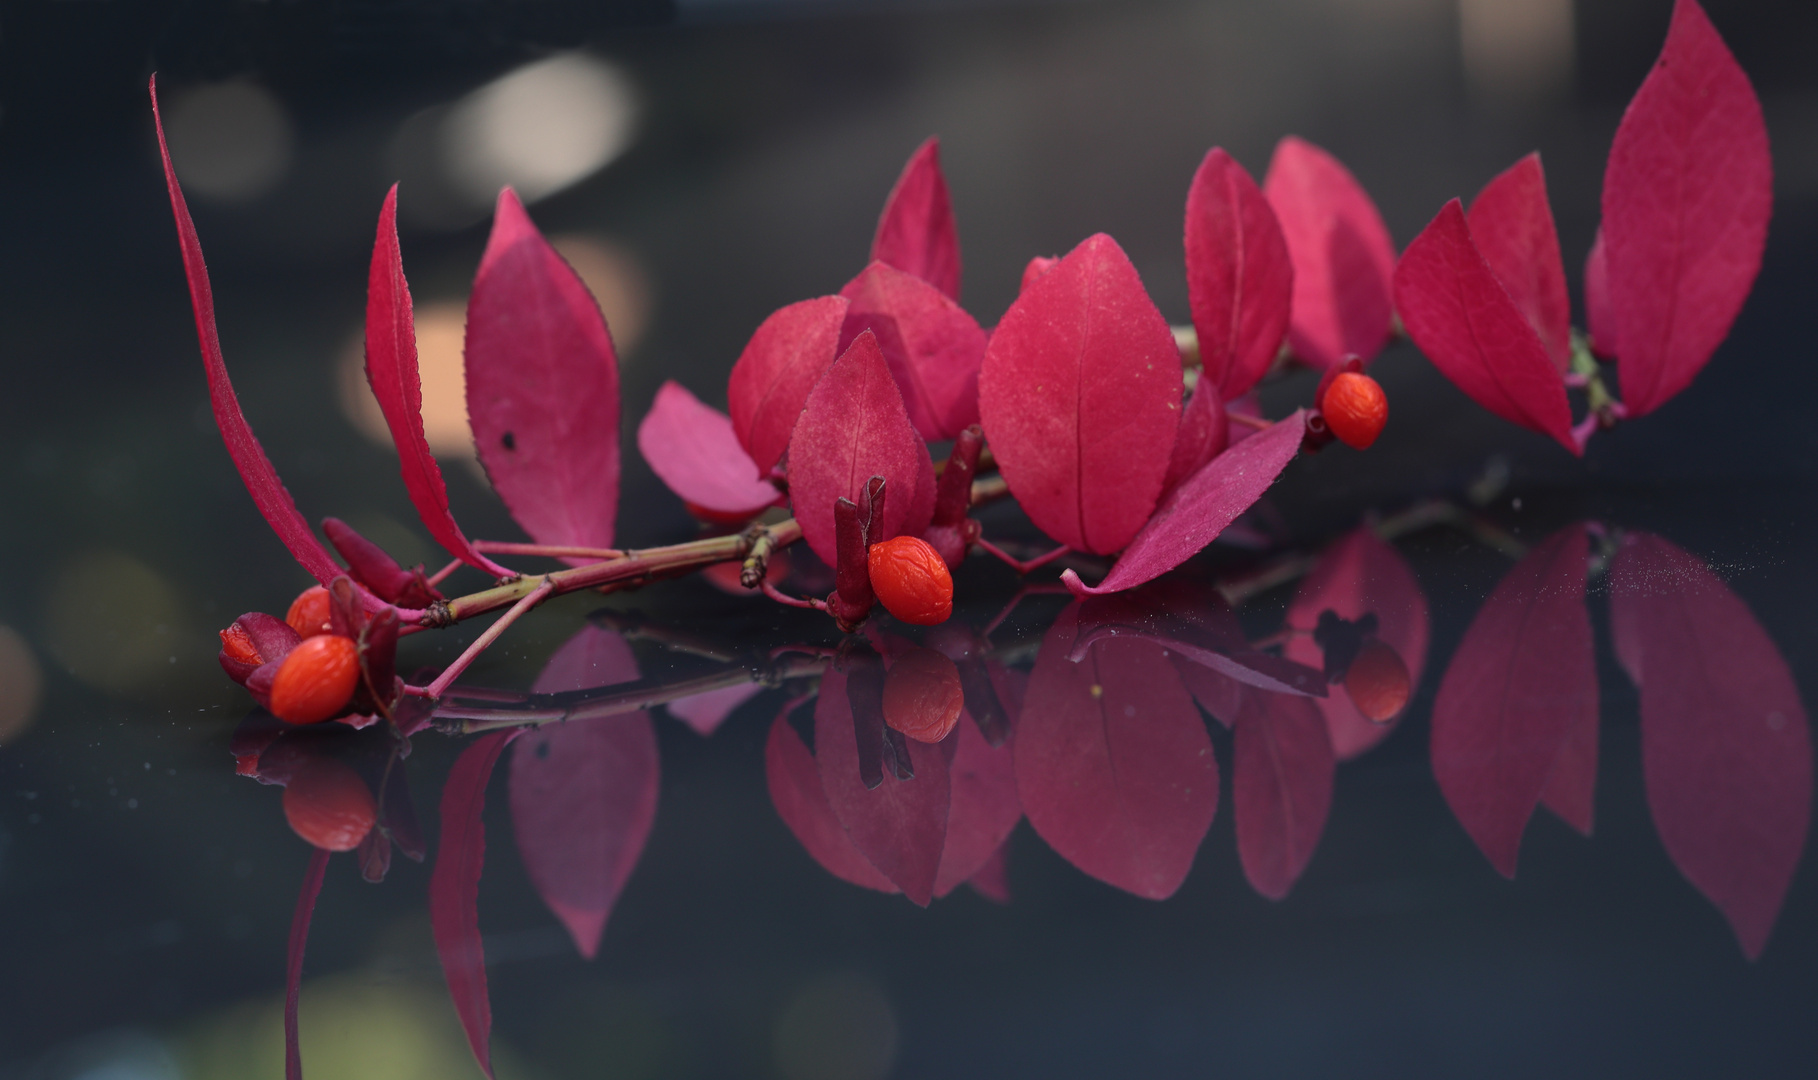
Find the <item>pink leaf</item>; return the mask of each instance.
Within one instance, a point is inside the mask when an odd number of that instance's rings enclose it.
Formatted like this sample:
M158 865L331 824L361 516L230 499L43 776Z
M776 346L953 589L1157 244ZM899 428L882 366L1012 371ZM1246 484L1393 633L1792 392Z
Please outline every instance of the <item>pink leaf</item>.
M743 703L762 691L762 686L756 683L746 683L693 695L669 702L666 707L673 716L703 737L710 735Z
M934 891L936 896L945 896L959 885L973 878L999 850L1023 814L1017 795L1013 754L1009 743L992 748L970 715L962 715L953 736L958 745L949 767L951 798L947 829Z
M1299 451L1305 430L1304 414L1298 411L1259 434L1234 445L1180 484L1136 535L1105 579L1098 586L1086 586L1072 569L1064 572L1061 578L1076 596L1108 594L1142 584L1178 566L1209 544L1242 513L1256 503Z
M774 312L760 325L735 364L728 382L728 404L734 432L764 477L787 451L794 428L812 390L841 352L837 344L849 304L844 297L832 296L798 302Z
M1233 800L1238 852L1247 879L1258 892L1271 899L1283 899L1309 862L1321 836L1331 802L1335 765L1333 752L1321 714L1307 698L1247 691L1234 725Z
M1603 236L1607 245L1609 297L1620 345L1619 369L1624 402L1631 416L1651 412L1688 385L1724 339L1750 291L1760 265L1772 203L1772 167L1760 105L1747 78L1695 0L1677 0L1663 52L1626 111L1611 148L1602 195Z
M1190 306L1207 383L1224 399L1237 398L1254 386L1274 363L1287 330L1295 282L1293 262L1274 211L1248 173L1221 148L1212 149L1198 168L1189 191L1186 209L1185 247Z
M466 337L466 396L478 454L494 487L519 525L539 544L602 547L612 546L620 479L619 423L620 403L616 355L604 318L584 283L535 228L513 190L500 191L493 227L469 301Z
M1811 813L1812 769L1808 718L1788 664L1743 602L1700 560L1658 537L1634 533L1610 568L1612 626L1619 655L1627 657L1641 696L1642 759L1649 806L1667 852L1687 879L1724 912L1747 956L1758 957L1770 935L1800 859Z
M1081 610L1077 603L1065 610L1044 636L1016 730L1014 748L1018 793L1032 826L1055 851L1085 873L1141 897L1160 900L1172 895L1185 879L1218 805L1218 771L1204 723L1162 648L1147 642L1112 639L1099 642L1077 664L1068 658L1078 632Z
M1347 169L1326 151L1291 135L1277 145L1262 190L1275 213L1293 263L1293 297L1288 339L1297 358L1316 367L1328 367L1353 352L1368 362L1386 345L1391 331L1390 281L1395 267L1395 248L1375 204Z
M1229 444L1230 426L1224 402L1210 381L1202 381L1185 405L1163 486L1163 500L1183 481L1225 450Z
M1587 257L1584 284L1585 310L1591 349L1597 357L1607 360L1617 357L1619 350L1616 329L1616 319L1609 290L1607 250L1600 227Z
M888 893L901 891L857 850L827 802L816 761L783 714L778 716L771 726L765 749L766 776L771 800L781 818L812 858L831 874L851 884Z
M365 334L365 366L368 382L385 418L400 459L400 469L409 496L427 530L452 556L497 578L512 574L473 549L453 518L442 473L427 444L422 417L422 397L410 292L403 272L396 222L397 184L392 185L382 205L369 274Z
M1547 196L1544 174L1538 152L1529 154L1489 182L1471 204L1467 216L1470 234L1484 260L1537 334L1547 354L1562 375L1568 370L1571 350L1571 313L1557 233Z
M1286 625L1309 632L1317 626L1320 614L1328 610L1349 621L1374 613L1378 621L1377 637L1394 649L1408 669L1411 687L1420 686L1430 636L1427 602L1410 568L1400 555L1365 525L1347 535L1322 554L1312 573L1303 580L1288 608ZM1382 724L1372 722L1358 711L1347 693L1336 690L1317 703L1327 725L1334 751L1340 760L1353 759L1386 737L1400 719ZM1284 651L1287 658L1314 666L1323 666L1323 650L1308 633L1291 636Z
M302 1080L298 1012L302 969L310 922L324 879L330 852L320 848L314 849L295 907L288 941L284 1019L286 1065L286 1080Z
M206 373L212 410L230 457L262 515L301 566L325 586L342 572L311 530L265 454L243 414L227 372L215 323L212 291L199 240L173 168L159 114L154 75L150 85L155 126Z
M1005 480L1030 519L1049 536L1077 550L1105 555L1123 548L1147 520L1161 492L1178 428L1182 390L1179 353L1167 323L1156 309L1126 255L1108 235L1089 237L1019 295L992 335L980 376L980 405L984 428Z
M872 247L871 258L920 278L956 302L959 297L961 266L958 238L946 182L940 167L938 138L930 137L912 155L888 196Z
M1523 831L1574 728L1588 715L1594 720L1599 703L1590 624L1584 601L1588 541L1583 525L1573 525L1537 545L1497 586L1466 632L1442 680L1432 714L1431 759L1441 791L1462 825L1500 873L1513 878Z
M442 833L429 887L430 915L438 956L460 1021L478 1063L489 1079L493 1075L490 1054L491 1013L477 909L477 890L484 863L485 837L482 816L486 783L503 748L525 730L520 728L483 735L461 752L445 784L440 807Z
M1450 200L1426 229L1409 245L1395 271L1395 303L1410 337L1450 380L1485 409L1509 421L1550 436L1576 454L1582 453L1571 433L1571 417L1563 379L1536 333L1477 249L1460 203Z
M862 492L870 476L883 476L886 483L882 530L871 537L874 541L904 534L919 535L931 520L934 492L933 467L925 444L911 426L900 395L872 333L861 334L825 374L807 400L789 448L790 498L805 538L815 554L830 566L836 564L833 506L842 496L863 505Z
M1006 862L1006 854L1010 843L1007 839L966 883L983 897L999 904L1009 904L1011 897Z
M978 376L987 338L974 319L947 296L923 280L884 263L873 262L840 292L850 303L839 338L842 350L865 329L873 330L903 398L911 421L922 438L933 440L950 439L978 419Z
M706 405L674 380L663 383L649 412L639 426L637 440L646 461L669 488L691 506L719 515L743 518L754 516L780 499L776 488L758 477L758 470L740 445L728 417Z

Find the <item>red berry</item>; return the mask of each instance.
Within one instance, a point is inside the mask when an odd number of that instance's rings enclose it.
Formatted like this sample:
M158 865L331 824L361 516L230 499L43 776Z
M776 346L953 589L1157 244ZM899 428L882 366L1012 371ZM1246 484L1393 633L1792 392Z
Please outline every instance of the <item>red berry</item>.
M919 625L934 625L945 621L951 615L953 590L951 576L944 561L931 545L917 537L899 536L870 546L867 556L869 578L876 597L891 614L903 622Z
M241 663L257 666L265 662L247 631L238 622L219 632L223 653L231 660Z
M298 724L316 723L337 716L348 703L355 691L359 675L358 647L352 639L340 635L324 634L304 639L283 661L273 678L269 699L269 710L282 720Z
M305 590L294 600L287 613L285 621L304 639L331 632L331 600L327 589L319 584Z
M1348 695L1360 713L1373 722L1386 723L1404 708L1410 696L1410 675L1401 657L1393 648L1380 640L1372 638L1364 643L1351 663L1345 677L1345 687Z
M372 829L376 819L375 801L365 782L351 766L331 758L317 758L293 773L285 790L283 801L286 817L293 830L310 845L330 851L348 851L356 848Z
M887 725L909 737L927 743L938 743L952 731L958 720L964 703L963 688L956 665L949 658L929 648L916 647L897 659L886 675L883 693L883 714Z
M1374 379L1361 373L1347 372L1334 377L1319 405L1327 426L1339 440L1356 449L1366 449L1376 440L1386 423L1388 409L1385 392Z

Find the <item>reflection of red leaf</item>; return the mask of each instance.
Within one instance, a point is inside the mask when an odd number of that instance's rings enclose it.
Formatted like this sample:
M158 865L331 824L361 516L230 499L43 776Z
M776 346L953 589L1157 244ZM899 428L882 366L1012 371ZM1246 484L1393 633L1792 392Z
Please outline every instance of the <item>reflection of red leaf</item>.
M1293 293L1289 340L1296 356L1313 366L1328 367L1352 352L1369 361L1386 345L1391 331L1390 279L1395 265L1395 249L1377 208L1349 171L1326 151L1291 135L1278 143L1262 188L1276 215L1293 262Z
M959 296L961 264L957 234L948 188L940 167L938 138L931 137L914 152L887 198L872 247L871 258L921 278L955 301Z
M807 400L789 447L790 500L808 545L827 565L836 565L834 502L843 497L863 505L863 491L870 477L882 476L887 483L882 526L871 533L873 542L904 534L919 535L929 522L933 507L933 467L925 444L911 426L898 391L873 335L861 334L826 373Z
M1176 567L1208 545L1240 515L1258 501L1300 449L1305 429L1304 415L1298 411L1259 434L1234 445L1180 484L1134 537L1109 574L1096 586L1085 586L1073 570L1063 572L1063 580L1076 595L1099 595L1119 591L1147 582Z
M1233 808L1239 856L1247 879L1259 893L1274 900L1284 898L1309 861L1321 835L1330 808L1335 767L1332 749L1321 714L1307 698L1247 691L1234 726L1233 759Z
M974 878L1000 848L1023 815L1017 796L1013 753L1008 744L992 748L970 716L962 715L956 731L957 748L949 767L951 798L948 826L935 887L935 895L944 896L960 884Z
M1015 733L1014 752L1018 792L1032 826L1054 850L1087 874L1142 897L1164 900L1182 885L1217 809L1218 769L1203 721L1162 648L1147 642L1111 639L1095 644L1078 664L1067 658L1078 632L1079 606L1066 609L1044 636Z
M1581 834L1589 837L1593 831L1595 782L1599 756L1599 718L1596 708L1586 708L1572 723L1542 794L1541 803Z
M826 800L816 761L783 714L776 717L766 743L765 760L768 788L775 810L811 857L832 875L852 884L888 893L901 891L856 849Z
M873 262L840 292L850 302L839 339L844 348L863 331L872 329L901 393L911 422L922 437L931 440L950 439L978 419L977 378L987 339L975 320L946 295L918 277L880 262Z
M999 904L1008 904L1011 899L1006 862L1006 853L1010 842L1006 839L967 882L980 895Z
M1431 762L1442 793L1462 825L1501 874L1513 878L1522 834L1575 725L1596 717L1598 697L1590 623L1584 600L1588 540L1583 525L1573 525L1537 545L1499 584L1469 626L1442 680L1432 714Z
M584 283L535 228L514 192L508 188L500 192L491 235L477 273L468 309L465 348L466 398L478 455L494 487L519 525L539 544L602 547L612 546L620 479L619 423L620 399L616 356L606 323Z
M711 735L739 706L763 690L758 683L746 683L693 695L668 702L666 707L669 712L701 736Z
M861 778L852 707L848 700L845 674L831 669L823 677L815 712L815 756L825 798L856 849L914 902L925 907L933 897L948 825L951 793L947 757L940 746L907 739L914 777L904 781L886 769L882 784L868 789Z
M1610 568L1612 627L1618 652L1640 689L1643 765L1650 809L1664 844L1680 872L1724 912L1748 957L1758 957L1773 927L1802 852L1811 811L1812 771L1809 725L1796 684L1781 654L1745 605L1701 561L1657 536L1634 534Z
M776 311L761 323L735 364L728 381L728 409L736 435L764 477L787 450L794 428L813 388L839 355L838 339L849 303L843 297L832 296L797 302Z
M1287 625L1310 632L1317 624L1320 613L1329 610L1350 621L1375 613L1379 624L1377 636L1395 650L1407 668L1411 686L1418 686L1423 672L1429 636L1428 606L1412 571L1396 551L1365 526L1339 540L1321 556L1317 566L1300 585L1287 611ZM1373 723L1359 712L1347 694L1333 693L1317 703L1326 720L1334 752L1340 760L1348 760L1370 749L1392 730L1399 719L1383 724ZM1322 650L1309 634L1296 634L1286 643L1286 657L1315 667L1323 664Z
M1186 210L1185 247L1190 306L1207 386L1224 399L1239 397L1257 383L1272 365L1286 334L1295 273L1276 215L1246 170L1220 148L1213 148L1201 163L1189 190Z
M1134 267L1113 239L1100 233L1083 242L1021 293L992 334L979 380L982 423L1006 483L1030 519L1049 536L1077 550L1106 555L1124 547L1148 519L1161 492L1179 422L1182 387L1179 352L1168 325L1146 293Z
M317 847L313 852L295 907L288 941L285 1001L283 1014L285 1035L287 1080L302 1080L298 1015L302 968L310 923L325 875L330 852Z
M1568 370L1570 355L1570 306L1555 224L1547 197L1544 174L1538 152L1529 154L1489 182L1471 204L1467 216L1470 233L1480 254L1538 335L1547 354L1562 375Z
M640 451L661 480L686 503L717 514L738 517L754 516L779 498L776 488L758 477L758 470L740 444L726 415L706 405L678 383L668 379L659 389L650 411L639 425L637 438Z
M1454 198L1404 251L1394 275L1396 306L1411 338L1447 378L1485 409L1509 421L1550 436L1576 454L1582 453L1574 439L1563 379L1535 331L1477 248L1461 205Z
M1723 340L1748 294L1759 269L1772 202L1771 163L1761 108L1748 80L1695 0L1678 0L1662 54L1630 104L1613 140L1604 180L1602 210L1610 305L1617 324L1620 378L1624 401L1631 416L1649 413L1688 385Z

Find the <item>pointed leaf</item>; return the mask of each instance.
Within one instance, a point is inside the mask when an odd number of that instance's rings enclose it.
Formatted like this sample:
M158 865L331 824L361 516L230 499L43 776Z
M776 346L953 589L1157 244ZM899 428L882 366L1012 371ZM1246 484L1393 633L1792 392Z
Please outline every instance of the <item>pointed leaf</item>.
M1163 486L1163 500L1186 479L1227 448L1230 435L1228 415L1223 401L1213 386L1203 380L1185 405Z
M1061 578L1076 596L1108 594L1142 584L1184 563L1211 542L1240 515L1256 503L1299 451L1305 430L1304 413L1298 411L1258 434L1239 442L1182 482L1129 544L1106 578L1098 586L1086 586L1071 568Z
M509 187L500 192L493 227L469 300L465 353L466 397L478 455L494 487L519 525L539 544L611 548L620 482L619 381L615 351L601 310L576 273L536 230L515 193Z
M958 744L949 767L951 799L947 831L936 880L935 896L945 896L960 884L973 879L999 850L1023 814L1017 795L1013 754L1009 743L992 748L970 715L962 715L952 737Z
M639 426L637 440L646 461L669 488L691 506L714 514L740 518L752 517L781 498L774 486L758 477L758 470L741 446L726 415L706 405L674 380L663 383L649 412Z
M1233 808L1238 849L1246 878L1259 893L1271 899L1284 899L1308 863L1321 836L1331 802L1335 763L1323 716L1307 698L1247 691L1234 725L1233 758Z
M1477 403L1502 418L1552 437L1575 454L1583 453L1572 436L1570 411L1561 374L1548 356L1541 340L1476 248L1462 208L1454 198L1408 247L1394 273L1396 305L1410 337L1446 376Z
M1609 290L1607 248L1600 227L1587 257L1584 282L1584 296L1587 327L1592 351L1597 357L1607 360L1615 358L1619 352L1615 315Z
M958 238L947 185L940 167L938 138L930 137L914 152L888 196L872 246L871 260L882 262L922 279L956 302L959 297L961 266Z
M785 453L798 420L812 390L842 351L838 348L841 329L849 304L843 296L829 296L799 302L775 311L759 326L735 364L728 382L728 404L734 432L764 478Z
M323 883L330 854L328 850L317 848L313 852L298 898L288 939L285 1000L283 1016L285 1034L286 1080L302 1080L298 1012L302 969L310 922Z
M1565 739L1541 796L1541 803L1582 835L1589 837L1593 832L1595 784L1599 757L1599 718L1596 709L1585 709L1575 720Z
M925 444L913 428L873 334L861 334L826 373L807 400L789 449L790 498L805 539L816 555L829 565L836 565L833 506L842 497L864 506L863 491L870 477L882 476L886 482L883 523L872 535L873 542L904 534L919 535L931 519L934 494L933 467Z
M863 331L872 329L903 397L911 422L922 437L929 440L951 439L978 420L978 374L986 346L986 335L973 318L948 297L918 277L875 261L840 292L850 303L841 331L841 351Z
M1352 352L1368 362L1386 345L1391 331L1390 281L1395 265L1395 249L1376 206L1349 171L1326 151L1291 135L1278 143L1262 188L1277 218L1293 264L1293 297L1288 339L1297 358L1316 367L1328 367Z
M1182 395L1179 353L1168 325L1150 299L1128 257L1108 235L1089 237L1018 296L992 335L980 376L980 405L984 428L1006 483L1031 520L1049 536L1077 550L1107 555L1127 545L1155 508L1172 454Z
M386 602L409 608L423 608L443 596L426 582L420 566L414 572L404 570L389 554L341 520L331 517L323 520L322 531L347 564L350 576Z
M1772 203L1772 167L1760 105L1749 82L1696 0L1677 0L1663 52L1626 111L1611 148L1602 194L1603 236L1607 245L1609 295L1620 341L1619 371L1624 402L1631 416L1651 412L1689 384L1729 332L1759 270Z
M1801 857L1811 814L1812 769L1809 721L1788 664L1744 603L1701 561L1659 537L1634 533L1610 568L1612 623L1618 654L1628 657L1641 694L1642 758L1650 811L1670 857L1694 886L1724 912L1747 956L1757 958L1767 942Z
M1534 548L1499 584L1467 629L1442 680L1432 714L1431 759L1441 791L1461 824L1502 875L1514 877L1521 836L1571 733L1587 714L1594 718L1599 705L1590 623L1584 600L1588 540L1582 524L1558 532Z
M1226 400L1240 396L1256 384L1274 363L1287 331L1294 286L1294 266L1274 211L1247 171L1220 148L1213 148L1202 162L1191 183L1186 206L1185 247L1190 306L1207 384Z
M1467 216L1469 231L1479 251L1516 306L1536 332L1548 356L1562 375L1568 370L1571 350L1571 311L1557 235L1538 152L1527 155L1488 183L1471 204Z
M892 894L901 891L862 855L854 845L827 802L816 761L783 714L778 716L771 726L765 749L766 777L771 800L780 817L811 857L832 875L851 884Z
M154 75L150 85L155 126L209 388L211 408L231 459L264 518L300 565L325 586L342 572L315 536L265 454L243 414L225 366L215 322L212 292L199 240L177 179L166 143L159 112Z
M763 687L756 683L746 683L693 695L668 702L666 707L672 715L703 737L711 735L740 705L762 691Z
M1009 904L1011 896L1007 873L1006 854L1010 843L1007 839L966 883L982 896L998 904Z

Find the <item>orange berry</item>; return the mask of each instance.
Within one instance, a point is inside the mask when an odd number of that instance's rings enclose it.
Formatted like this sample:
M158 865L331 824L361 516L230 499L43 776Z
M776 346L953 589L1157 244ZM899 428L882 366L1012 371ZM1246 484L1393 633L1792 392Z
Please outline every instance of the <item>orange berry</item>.
M339 635L325 634L305 639L285 658L273 677L269 699L269 710L282 720L298 724L316 723L337 716L348 703L355 691L360 671L357 645L352 639Z
M247 631L237 622L219 632L223 652L229 659L240 663L258 666L265 662Z
M331 601L326 587L316 585L305 590L294 600L287 613L285 621L304 639L331 632Z
M299 769L291 776L283 797L285 815L292 829L310 845L330 851L348 851L356 848L372 829L376 819L375 801L365 782L351 766L331 758L317 758Z
M1364 643L1349 666L1344 680L1347 694L1360 713L1374 723L1386 723L1405 707L1411 692L1410 675L1401 657L1393 648L1380 640L1372 638Z
M891 614L903 622L919 625L934 625L945 621L952 612L952 579L945 563L931 545L917 537L900 536L869 546L867 557L869 578L876 597Z
M916 647L898 658L886 674L883 693L883 714L887 725L909 737L927 743L938 743L951 732L959 719L964 702L963 688L957 668L952 660L930 648Z
M1345 372L1336 376L1326 390L1319 405L1327 426L1339 440L1356 449L1366 449L1376 440L1386 423L1388 409L1385 392L1374 379L1361 373Z

